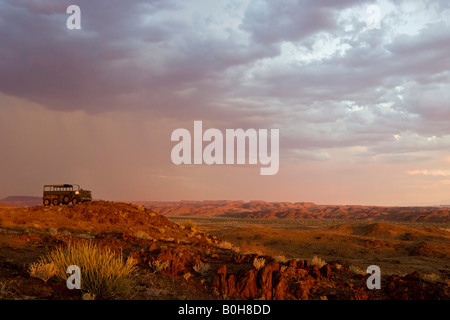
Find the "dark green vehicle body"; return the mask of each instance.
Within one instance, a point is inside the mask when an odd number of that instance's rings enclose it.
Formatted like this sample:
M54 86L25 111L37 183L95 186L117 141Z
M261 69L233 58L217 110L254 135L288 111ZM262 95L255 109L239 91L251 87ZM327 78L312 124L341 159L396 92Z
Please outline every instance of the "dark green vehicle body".
M76 204L92 200L92 196L91 191L83 190L79 185L73 184L63 184L59 185L44 185L43 192L43 202L44 206L64 204L67 205L71 203L75 205Z

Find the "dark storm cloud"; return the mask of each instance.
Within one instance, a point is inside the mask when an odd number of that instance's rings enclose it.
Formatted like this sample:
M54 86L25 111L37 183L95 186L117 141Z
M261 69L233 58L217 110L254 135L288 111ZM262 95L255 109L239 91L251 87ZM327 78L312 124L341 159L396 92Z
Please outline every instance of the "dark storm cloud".
M216 121L217 126L284 127L284 147L323 148L365 145L370 146L391 141L393 135L403 131L444 135L450 133L449 127L442 124L450 117L444 97L448 82L450 30L444 22L430 22L415 35L395 35L396 23L403 14L399 8L385 17L381 30L367 30L364 18L355 13L344 20L340 16L344 9L354 8L363 12L372 1L292 0L272 1L252 0L239 14L240 2L226 1L216 15L201 14L202 2L162 1L77 1L82 10L82 31L69 31L65 26L69 1L9 1L0 2L0 92L38 102L47 108L67 111L80 109L93 113L115 110L134 112L146 109L159 116L181 119L200 119ZM282 45L288 43L314 56L314 46L319 40L336 41L347 49L310 61L297 61L285 53ZM429 0L426 7L442 10L447 6ZM198 9L189 11L190 5Z
M279 51L276 47L256 45L241 41L231 31L223 37L208 31L208 22L192 22L189 17L182 19L161 16L165 11L178 10L181 6L171 1L78 1L82 11L82 30L76 31L67 30L65 26L65 9L70 3L65 0L57 6L48 6L48 2L7 1L1 4L0 36L2 40L0 72L0 92L36 101L50 108L62 110L84 109L90 112L102 111L118 108L139 108L144 107L175 114L189 106L189 97L183 96L184 102L174 97L175 93L194 87L201 87L203 94L194 99L190 105L195 110L212 93L220 89L214 87L223 85L222 72L233 66L250 63L258 59L277 55ZM167 105L173 105L169 111Z
M64 12L71 2L63 1L57 6L48 6L49 2L23 1L6 1L1 4L0 36L2 44L0 51L1 62L0 67L0 90L4 93L37 101L50 108L63 110L84 109L89 111L104 110L116 107L113 100L121 95L134 93L137 88L142 87L142 79L148 76L143 74L145 67L136 62L140 42L157 43L168 40L183 26L177 20L156 18L156 11L173 9L172 1L94 1L78 1L82 11L82 30L73 31L66 28L66 20L69 15ZM151 20L146 22L143 18Z
M117 80L118 73L111 79L105 79L104 70L111 62L129 58L132 54L124 45L117 42L121 39L116 34L109 31L108 26L112 29L116 26L126 25L127 15L118 18L115 24L109 25L108 20L114 17L108 9L112 1L96 1L95 4L102 8L95 16L91 10L82 10L82 21L83 31L76 32L66 29L65 22L68 16L65 11L70 2L64 0L57 6L48 6L49 2L31 1L6 1L1 4L0 36L2 44L0 52L3 62L0 67L0 90L4 93L21 97L40 102L51 108L62 109L72 109L77 102L82 106L91 105L101 102L101 98L93 98L107 96L119 88L123 91L133 85L125 81ZM94 31L87 27L92 24L104 27ZM114 1L118 4L122 3L122 8L116 7L119 13L123 7L124 2ZM83 8L83 4L87 7L87 2L82 1L78 4Z

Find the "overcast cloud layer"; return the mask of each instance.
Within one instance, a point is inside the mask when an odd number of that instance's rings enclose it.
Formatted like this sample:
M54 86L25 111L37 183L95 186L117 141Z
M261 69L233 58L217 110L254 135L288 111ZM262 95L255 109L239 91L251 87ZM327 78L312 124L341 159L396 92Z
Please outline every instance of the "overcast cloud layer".
M86 185L97 197L114 200L255 199L274 201L314 201L318 203L336 203L393 205L450 203L450 59L450 2L434 0L359 1L355 0L246 0L206 1L156 0L152 1L98 0L94 1L0 0L0 197L16 194L39 195L42 184L71 182ZM172 130L183 127L192 130L193 120L203 120L204 127L224 128L280 128L280 172L275 176L259 176L259 166L174 166L170 159ZM71 3L81 7L81 30L68 30L66 9ZM381 10L381 29L368 29L369 5L377 5Z

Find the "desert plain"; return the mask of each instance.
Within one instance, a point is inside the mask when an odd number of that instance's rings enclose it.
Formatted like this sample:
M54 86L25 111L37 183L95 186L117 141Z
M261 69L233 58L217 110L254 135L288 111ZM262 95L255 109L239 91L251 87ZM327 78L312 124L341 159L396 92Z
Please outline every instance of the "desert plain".
M265 300L448 300L450 296L450 236L449 207L386 207L318 205L311 203L282 203L230 201L204 201L162 202L140 201L132 203L104 201L94 201L77 205L55 206L20 206L3 203L0 207L0 299L76 300L83 299L190 300L218 300L227 299L250 300L260 299ZM133 261L133 270L129 284L133 288L114 294L98 290L94 295L83 287L79 290L68 289L66 281L54 274L44 278L32 272L31 266L59 248L66 248L75 243L89 243L102 248L107 248L124 259ZM381 289L367 289L367 267L371 265L378 265L381 271Z

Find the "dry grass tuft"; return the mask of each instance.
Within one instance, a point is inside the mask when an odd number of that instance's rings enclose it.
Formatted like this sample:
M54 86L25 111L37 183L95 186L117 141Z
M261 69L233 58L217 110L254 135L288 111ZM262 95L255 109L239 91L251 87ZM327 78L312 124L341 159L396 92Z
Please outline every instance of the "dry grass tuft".
M82 242L71 243L66 247L59 247L48 254L39 261L37 266L53 265L55 269L55 276L59 279L66 281L68 277L66 271L68 266L75 265L79 267L81 271L81 291L102 299L125 299L132 298L135 294L136 283L134 277L136 262L132 259L124 260L122 254L117 254L108 247L100 247L89 241L80 241ZM53 270L51 266L48 270ZM48 275L52 274L49 271Z
M8 296L12 294L12 293L9 288L6 282L0 282L0 298L3 299L7 299Z
M185 280L188 280L192 275L192 274L188 272L189 273L185 273L183 276Z
M198 264L197 264L193 267L194 271L202 275L204 275L209 271L210 267L210 265L206 263L202 263L202 262Z
M152 238L148 235L149 234L143 231L137 231L134 235L135 237L139 239L144 239L149 240Z
M95 294L88 293L84 293L82 296L82 300L95 300L95 296L96 298Z
M230 250L228 249L232 249L233 245L230 242L226 241L223 241L219 243L218 246L220 248Z
M357 266L354 265L350 265L349 267L350 271L354 273L354 274L365 275L366 273L366 271L362 269Z
M317 265L320 268L327 264L326 261L316 256L315 255L311 261L312 266L313 265Z
M440 276L434 273L428 273L430 274L426 274L422 276L423 279L430 282L437 282L441 281L441 280Z
M51 278L56 275L57 270L55 264L53 263L46 263L45 261L41 260L32 264L31 264L28 271L29 271L30 276L41 279L45 282L46 282Z
M190 229L190 230L198 228L197 227L197 223L196 223L191 220L186 220L179 223L180 226L185 228L186 229Z
M168 261L164 261L156 260L152 262L149 262L149 266L153 269L154 273L156 273L166 269L169 265L169 263Z
M255 258L253 262L253 266L259 271L260 269L264 267L265 263L265 259L262 257L260 258Z

